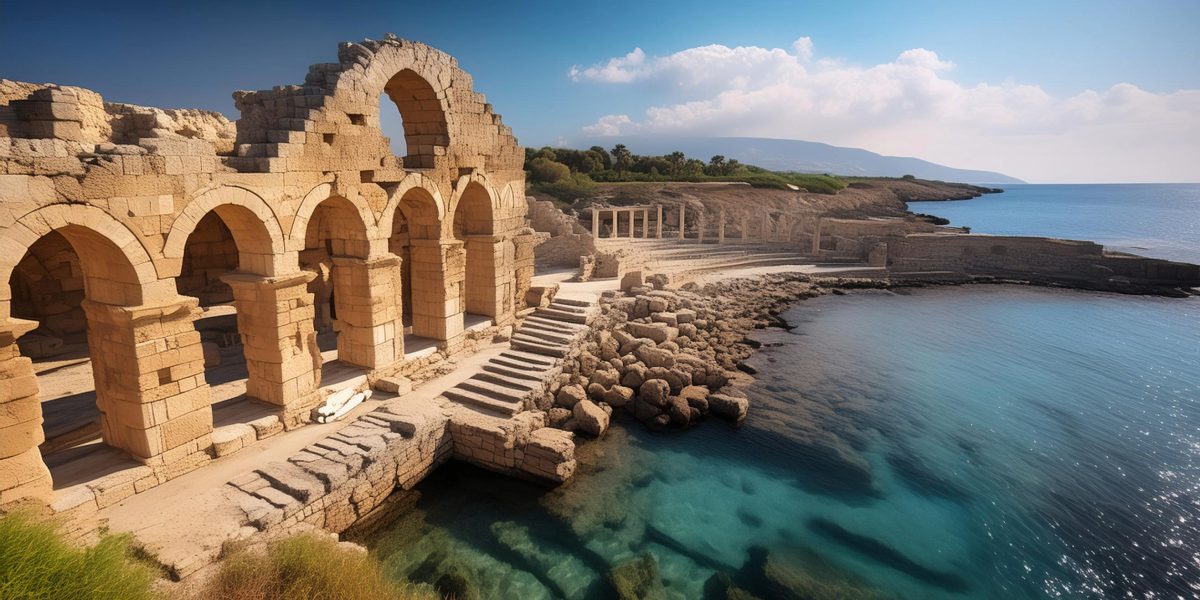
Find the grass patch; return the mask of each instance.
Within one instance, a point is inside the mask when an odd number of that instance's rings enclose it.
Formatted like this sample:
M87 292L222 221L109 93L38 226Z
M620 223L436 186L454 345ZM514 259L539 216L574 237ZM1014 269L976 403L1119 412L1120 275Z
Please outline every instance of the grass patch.
M218 571L195 595L196 599L215 600L439 600L439 596L431 587L396 584L385 575L378 561L367 554L340 547L331 537L303 534L272 543L264 551L246 550L235 553L223 560Z
M0 598L7 600L87 600L98 599L125 600L147 600L159 598L151 586L158 575L156 569L135 559L127 537L106 535L92 548L76 548L64 540L53 523L22 513L15 513L0 517Z

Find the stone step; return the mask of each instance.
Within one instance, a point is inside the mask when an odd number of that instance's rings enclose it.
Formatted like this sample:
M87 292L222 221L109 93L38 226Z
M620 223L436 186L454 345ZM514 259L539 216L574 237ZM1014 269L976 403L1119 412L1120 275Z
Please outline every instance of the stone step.
M500 357L510 359L522 363L537 365L544 369L548 369L557 366L558 361L552 358L549 358L543 355L522 352L517 350L510 349L501 353Z
M482 370L471 378L487 381L494 384L505 386L524 393L528 393L539 390L543 387L543 383L538 380L514 377L488 370Z
M518 330L523 332L538 331L563 337L572 338L576 337L577 331L569 330L557 325L540 322L531 322L527 320Z
M472 378L465 380L456 386L458 388L472 391L494 399L523 405L525 400L530 394L529 390L511 388L503 385L472 377Z
M513 348L526 352L540 354L546 356L561 358L566 356L568 349L566 346L551 345L530 338L514 335L510 342Z
M524 341L566 349L570 344L570 339L548 339L545 337L533 335L519 331L513 334L512 339L520 339Z
M548 371L537 371L531 370L521 367L513 367L495 360L485 364L482 368L484 372L493 373L511 379L516 379L533 382L538 382L545 381L550 372Z
M489 412L509 416L515 415L523 409L523 405L494 399L472 391L459 388L452 388L445 391L443 395L450 400Z
M522 326L530 325L532 324L555 329L573 334L583 331L586 327L582 325L549 319L533 315L531 315L524 320Z
M572 342L573 336L555 332L551 332L536 328L525 328L523 327L513 334L516 335L521 335L536 338L558 344L568 345Z
M585 315L589 313L590 311L588 307L582 307L575 305L563 303L557 300L555 300L550 303L549 308L563 312Z
M544 378L555 368L535 364L515 359L506 358L501 356L493 358L488 364L493 364L522 373L528 373L531 377Z
M562 297L558 297L553 301L556 303L585 308L591 308L594 304L587 301Z
M555 320L586 325L588 321L588 315L574 312L559 310L552 306L548 308L540 308L533 314L551 320Z

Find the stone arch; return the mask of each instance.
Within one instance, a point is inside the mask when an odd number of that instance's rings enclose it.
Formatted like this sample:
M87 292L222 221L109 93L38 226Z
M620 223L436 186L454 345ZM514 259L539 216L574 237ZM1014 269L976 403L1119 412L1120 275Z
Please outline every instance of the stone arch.
M283 273L289 265L284 262L287 255L282 229L274 212L262 198L248 189L236 186L223 186L205 191L195 197L176 218L167 237L163 252L166 259L165 276L178 276L182 266L183 255L188 238L203 217L210 212L216 212L232 233L239 251L239 270L250 273L267 276L275 276Z
M447 213L446 205L432 180L419 173L411 173L406 176L392 193L379 219L376 228L381 236L394 237L397 231L396 217L399 213L409 230L419 233L415 239L439 239L441 235L441 226ZM420 228L414 231L414 226Z
M339 57L345 65L348 61L356 64L357 76L339 78L336 93L353 99L362 98L364 90L374 110L378 109L378 100L387 95L401 112L408 155L403 159L406 168L434 168L435 156L444 155L451 142L449 116L450 112L445 91L449 86L454 62L449 56L420 44L392 39L364 44L346 43L339 48ZM378 129L378 114L374 124Z
M480 178L467 181L460 180L461 186L453 201L453 222L455 236L461 238L465 235L493 235L497 229L497 214L500 208L497 196Z
M515 253L512 245L502 236L497 234L503 227L498 219L499 201L492 188L481 178L468 181L459 180L462 185L455 201L453 221L453 236L463 243L465 252L461 297L461 308L463 312L495 318L504 314L511 308L512 286L512 269Z
M337 253L344 256L368 257L371 253L371 241L382 237L376 227L376 220L371 210L358 194L340 195L335 194L330 183L322 183L315 187L305 197L297 210L287 241L287 249L293 251L305 250L310 230L309 224L320 208L326 218L333 217L337 219L338 237L350 243L352 247L348 247Z
M100 303L128 306L141 304L145 298L145 291L156 288L159 277L149 253L139 239L123 224L101 209L84 205L51 205L30 212L0 233L0 253L7 258L0 270L0 317L10 316L12 289L7 285L17 264L35 242L54 230L63 235L79 255L83 269L93 275L85 275L85 286L89 298Z

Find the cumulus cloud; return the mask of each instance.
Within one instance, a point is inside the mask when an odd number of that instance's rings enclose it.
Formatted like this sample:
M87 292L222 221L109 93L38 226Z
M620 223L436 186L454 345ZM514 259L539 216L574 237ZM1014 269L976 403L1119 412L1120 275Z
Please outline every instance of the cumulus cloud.
M1038 85L1011 83L966 85L953 78L955 64L929 49L905 49L894 61L868 66L851 65L840 59L815 57L812 40L800 37L789 49L708 45L683 50L666 56L649 57L640 49L591 67L573 67L569 73L573 81L603 85L647 86L664 99L639 115L604 115L582 130L591 137L654 133L715 136L751 136L804 139L865 148L881 153L916 156L953 166L999 170L1019 177L1042 181L1129 181L1196 180L1200 147L1200 89L1157 94L1127 83L1055 97Z

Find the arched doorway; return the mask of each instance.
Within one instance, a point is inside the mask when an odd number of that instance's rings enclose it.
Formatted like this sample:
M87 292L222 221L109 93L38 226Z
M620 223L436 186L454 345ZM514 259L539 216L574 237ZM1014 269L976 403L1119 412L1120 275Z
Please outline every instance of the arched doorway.
M86 483L153 457L161 449L156 446L157 433L141 413L143 385L131 327L119 308L141 306L143 299L142 279L121 247L90 227L72 224L47 232L29 246L10 276L10 316L36 322L37 326L15 340L22 355L31 360L37 383L31 405L20 408L21 399L3 398L7 404L0 427L0 448L11 444L36 446L57 491ZM11 422L6 418L41 414L41 419Z
M461 309L466 315L469 327L474 317L485 317L490 320L504 313L506 309L505 300L513 294L504 273L505 255L510 246L496 241L495 234L495 221L491 196L483 186L476 182L471 182L464 189L455 211L453 226L454 236L464 243L466 259L461 296L462 300ZM511 264L510 256L507 264Z
M211 387L214 427L219 428L250 423L275 414L277 408L257 391L274 386L269 374L249 367L243 325L248 315L248 308L236 299L226 277L242 273L264 274L274 253L269 232L256 214L248 208L234 204L219 204L203 215L183 243L183 255L180 275L174 278L179 295L197 297L201 313L195 320L195 329L199 333L204 355L204 380Z
M431 347L431 343L450 339L462 332L462 312L458 310L459 294L457 289L453 289L455 278L446 274L457 263L461 269L461 251L456 244L442 239L442 207L431 191L418 187L412 187L403 193L392 217L391 233L389 237L389 250L402 259L401 281L402 311L406 337L405 346L407 356L416 351Z
M364 262L371 252L365 224L354 204L341 196L331 196L318 204L308 219L305 231L304 249L300 251L300 267L316 274L308 286L314 297L314 324L324 363L328 364L338 360L351 365L372 366L372 357L361 354L370 347L362 348L346 330L370 321L372 299Z

